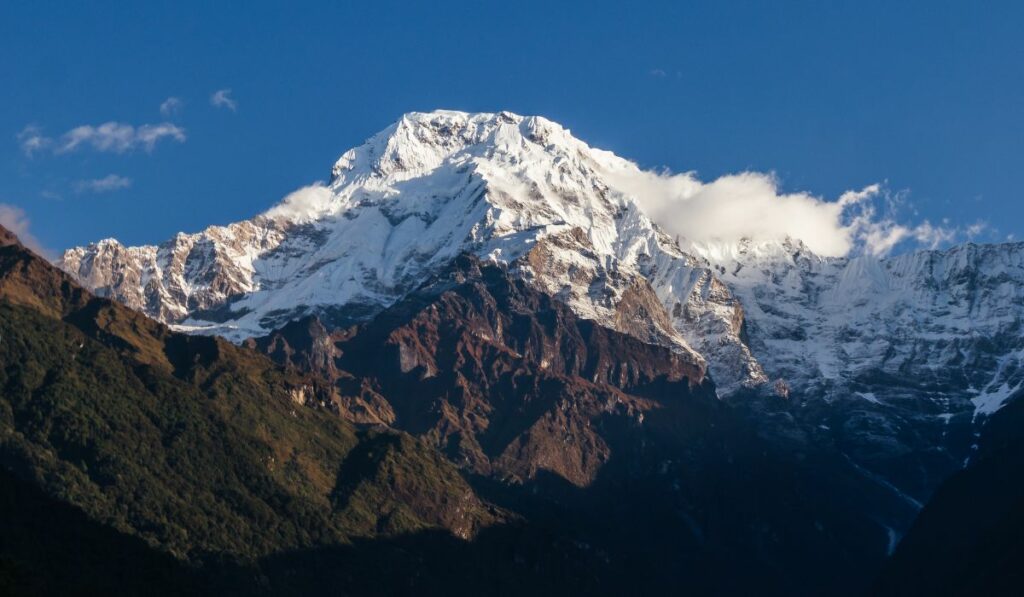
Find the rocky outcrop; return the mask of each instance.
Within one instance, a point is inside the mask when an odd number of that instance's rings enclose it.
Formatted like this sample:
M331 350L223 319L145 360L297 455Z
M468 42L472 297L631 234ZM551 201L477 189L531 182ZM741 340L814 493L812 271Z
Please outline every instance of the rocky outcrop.
M581 487L592 483L611 453L602 435L601 421L610 416L641 426L645 412L665 402L685 401L695 396L713 400L715 390L706 377L703 362L689 353L650 344L579 318L568 307L509 275L506 269L465 255L441 274L364 325L331 337L317 320L302 321L251 343L281 362L292 363L330 375L338 385L340 398L393 425L430 438L440 449L475 472L500 478L533 479L540 470L555 474Z

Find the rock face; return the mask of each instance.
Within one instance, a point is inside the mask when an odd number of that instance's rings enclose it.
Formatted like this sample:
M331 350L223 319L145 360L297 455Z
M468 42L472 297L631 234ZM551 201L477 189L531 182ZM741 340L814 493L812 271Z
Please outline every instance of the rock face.
M326 373L337 381L341 398L355 396L376 418L431 440L448 456L475 473L521 483L546 470L582 488L591 484L611 455L604 421L618 420L617 426L642 426L647 411L667 406L662 401L714 400L715 392L699 359L580 319L565 305L508 274L507 268L463 255L446 270L367 323L345 334L330 335L318 321L306 321L250 343L281 361Z
M85 248L72 249L65 252L57 264L99 295L115 299L164 323L180 322L195 313L208 317L216 317L207 313L225 305L230 300L256 289L253 259L258 255L277 247L286 236L276 221L265 218L256 219L223 227L211 227L199 234L180 234L159 246L125 247L113 239L104 240Z
M6 229L0 226L0 247L15 245L20 245L20 241L15 235Z

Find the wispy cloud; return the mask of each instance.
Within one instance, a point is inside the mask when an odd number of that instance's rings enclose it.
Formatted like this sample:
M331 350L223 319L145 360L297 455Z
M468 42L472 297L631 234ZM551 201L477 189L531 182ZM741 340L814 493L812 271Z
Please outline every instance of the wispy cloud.
M210 104L215 107L222 108L226 108L236 112L238 106L237 101L230 96L231 92L231 89L220 89L213 93L210 98Z
M988 223L984 221L979 221L970 225L965 229L965 233L968 240L973 240L979 237L983 234L989 231L990 228Z
M83 146L90 146L97 151L123 153L140 148L151 152L159 140L166 138L181 142L186 141L185 130L171 123L147 124L136 127L126 123L108 122L97 126L83 125L70 130L62 136L55 152L60 153L72 152Z
M668 76L665 70L658 68L654 68L656 69L652 69L647 73L651 76L659 78L664 78Z
M19 207L10 204L0 203L0 224L16 235L24 245L33 251L48 258L51 256L51 252L47 249L43 247L36 237L30 231L30 220L24 210Z
M132 184L132 179L114 174L111 174L101 178L77 181L74 186L76 191L80 193L103 193L130 188Z
M180 98L174 97L169 97L162 102L159 108L161 114L166 118L174 116L180 113L184 106L184 102Z
M52 140L44 136L38 126L34 125L27 125L16 137L24 153L30 157L39 152L48 149L52 144Z
M171 123L146 124L136 127L129 124L111 121L96 126L84 125L73 128L57 138L45 137L37 126L28 126L17 136L23 152L30 156L44 150L57 154L73 152L86 146L101 152L124 153L140 149L150 153L161 139L169 139L180 143L186 140L185 130Z
M884 256L890 253L901 243L911 241L921 248L935 249L952 242L969 233L952 226L945 220L939 224L933 224L928 220L915 224L901 223L895 214L906 200L906 192L880 194L881 189L880 185L873 185L876 191L869 197L844 205L845 229L862 253L877 256ZM868 201L878 197L883 201ZM857 206L851 210L845 210L850 206Z

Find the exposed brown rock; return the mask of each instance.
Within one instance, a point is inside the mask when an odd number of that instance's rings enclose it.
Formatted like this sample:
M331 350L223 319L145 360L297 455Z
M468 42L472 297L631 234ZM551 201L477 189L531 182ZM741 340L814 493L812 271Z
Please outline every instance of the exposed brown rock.
M714 389L704 375L703 364L689 353L677 352L583 320L562 303L509 276L503 268L464 257L457 265L367 324L343 333L329 334L319 322L307 320L251 343L279 361L320 371L336 382L347 417L365 422L385 422L430 439L457 462L475 472L507 479L531 479L541 470L552 472L581 487L594 481L611 450L599 427L605 417L625 418L638 425L643 412L696 394L712 400Z
M21 244L19 240L16 235L6 228L0 225L0 247L12 245L19 245Z

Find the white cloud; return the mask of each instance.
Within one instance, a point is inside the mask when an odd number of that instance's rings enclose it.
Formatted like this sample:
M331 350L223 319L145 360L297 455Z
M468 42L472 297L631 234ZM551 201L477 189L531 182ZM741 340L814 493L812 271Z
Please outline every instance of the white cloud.
M968 226L965 231L965 235L969 240L973 240L989 230L989 226L987 222L980 221Z
M42 256L50 256L50 251L44 248L35 236L30 231L30 220L23 209L13 205L0 203L0 225L17 235L23 245Z
M909 229L911 237L922 245L929 248L934 249L955 241L960 234L959 230L948 226L948 222L938 227L927 221Z
M221 107L230 109L232 111L236 111L238 106L237 101L230 97L231 89L220 89L213 93L210 98L210 104L215 107L221 108Z
M56 154L69 153L86 146L101 152L126 153L140 148L148 152L153 150L156 144L162 139L170 139L180 143L186 140L185 130L171 123L146 124L136 127L129 124L110 121L97 126L84 125L73 128L56 139L45 137L37 127L31 126L25 128L18 136L23 151L30 156L41 150L51 150Z
M673 175L634 170L613 176L614 185L636 197L644 211L667 231L690 241L699 243L720 241L733 242L743 238L762 241L791 237L803 240L811 250L822 255L845 255L854 245L853 233L842 222L843 211L878 190L872 187L844 196L840 201L828 202L805 193L779 194L777 180L772 175L750 172L724 176L710 183L701 182L693 173Z
M49 148L53 140L43 136L40 128L34 125L27 125L16 137L22 150L27 156L31 156L38 152Z
M954 241L962 233L957 229L949 226L946 220L940 225L934 225L927 220L917 225L910 226L897 222L893 216L881 216L873 203L864 203L860 208L858 213L851 218L847 227L852 233L859 246L861 252L876 256L883 256L888 254L899 244L906 241L915 241L919 247L935 249ZM903 201L902 195L886 196L891 213Z
M317 183L299 189L289 194L277 205L267 211L264 215L271 218L280 218L299 223L311 221L329 209L333 196L330 190L321 183Z
M87 180L82 180L75 183L75 187L76 191L80 192L102 193L129 188L132 184L132 179L114 174L110 174L102 178Z
M184 102L180 98L174 97L169 97L164 101L162 102L159 108L161 114L166 118L171 117L180 113L184 106Z
M187 138L183 129L171 123L147 124L135 127L129 124L114 122L108 122L97 126L85 125L74 128L63 135L57 144L56 153L64 153L73 151L84 145L88 145L97 151L123 153L141 148L148 152L152 151L158 141L167 138L183 143Z
M748 172L723 176L711 182L702 182L694 173L676 174L661 174L629 168L609 174L609 181L616 187L635 197L647 215L668 232L694 243L735 242L745 238L758 242L794 238L802 241L814 252L823 256L843 256L855 251L884 256L902 242L912 240L923 246L936 247L955 239L957 231L946 226L936 226L926 221L915 226L902 225L891 216L879 214L876 204L882 198L894 204L900 200L884 194L881 185L874 184L857 191L849 191L832 201L803 192L781 193L777 179L771 174Z

